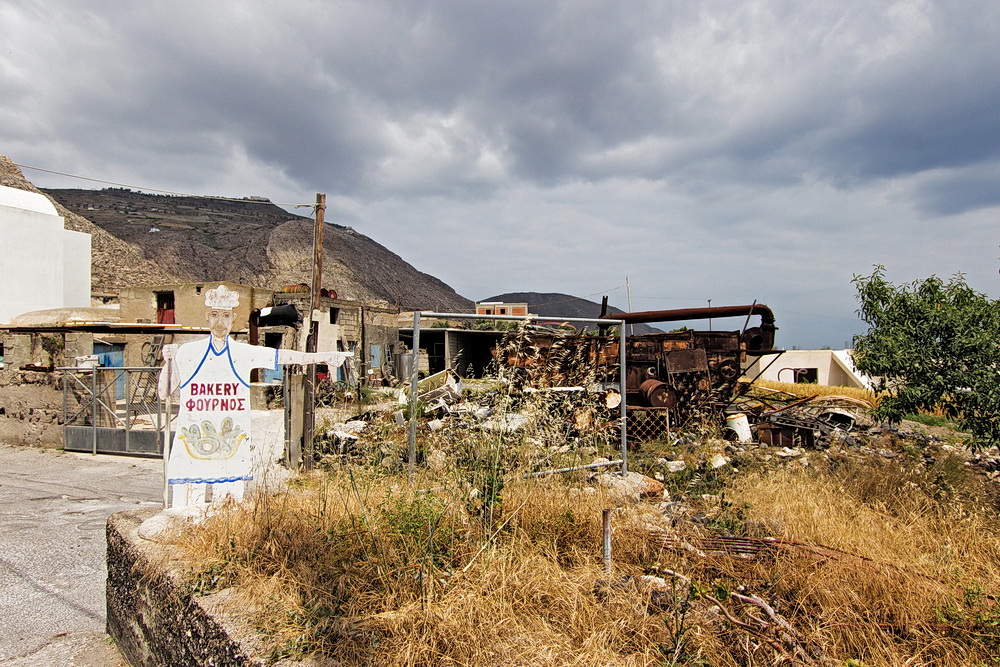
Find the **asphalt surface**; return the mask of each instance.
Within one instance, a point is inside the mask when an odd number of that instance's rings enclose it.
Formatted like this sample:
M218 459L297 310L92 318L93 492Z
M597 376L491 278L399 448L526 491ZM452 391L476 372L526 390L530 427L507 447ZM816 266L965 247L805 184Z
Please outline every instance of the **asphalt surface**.
M105 630L106 518L117 511L145 506L152 507L162 504L162 464L159 460L100 455L96 456L0 445L0 664L10 667L72 666L77 667L118 667L126 665Z

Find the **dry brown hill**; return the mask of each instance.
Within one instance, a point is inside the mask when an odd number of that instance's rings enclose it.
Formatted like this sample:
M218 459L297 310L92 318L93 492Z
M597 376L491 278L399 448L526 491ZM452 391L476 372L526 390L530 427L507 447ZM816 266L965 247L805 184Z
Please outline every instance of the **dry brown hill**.
M177 278L172 272L147 259L140 248L109 233L82 216L68 209L49 194L40 190L27 180L17 166L6 156L0 154L0 185L42 194L52 200L57 210L64 217L66 229L90 233L92 238L92 292L113 292L126 285L151 284L174 282Z
M113 293L126 286L178 282L229 280L272 289L288 284L311 283L313 220L290 213L266 201L220 199L154 195L118 188L98 190L36 188L7 157L0 156L0 184L47 195L66 220L66 228L92 234L92 291ZM405 308L466 312L474 305L435 277L419 271L394 253L349 227L329 223L324 230L324 287L336 291L341 298L385 301Z

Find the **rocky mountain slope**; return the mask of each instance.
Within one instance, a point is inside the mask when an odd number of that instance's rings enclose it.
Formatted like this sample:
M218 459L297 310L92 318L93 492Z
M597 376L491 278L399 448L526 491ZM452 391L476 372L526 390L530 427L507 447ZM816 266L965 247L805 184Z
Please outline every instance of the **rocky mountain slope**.
M81 215L68 209L49 194L58 212L64 217L66 229L89 233L92 237L92 292L113 292L125 285L168 283L179 279L174 272L148 259L141 248L106 231ZM0 185L47 195L26 179L18 167L6 156L0 154Z
M311 283L313 220L290 213L268 202L254 199L232 200L153 195L117 188L99 190L53 189L43 191L51 198L142 254L142 265L150 264L177 281L229 280L267 288L279 288L286 284ZM327 223L324 232L323 286L336 292L341 298L385 301L405 309L413 308L455 311L467 311L473 304L441 281L418 270L378 243L348 227ZM102 259L95 253L95 273L105 274ZM148 283L145 275L117 285Z
M557 293L518 292L497 295L480 301L497 301L511 303L527 303L529 307L529 312L555 319L562 317L591 318L596 318L600 316L601 304L581 298L565 294ZM635 334L662 333L661 329L644 324L636 324L628 331ZM625 312L610 305L609 312L614 314Z

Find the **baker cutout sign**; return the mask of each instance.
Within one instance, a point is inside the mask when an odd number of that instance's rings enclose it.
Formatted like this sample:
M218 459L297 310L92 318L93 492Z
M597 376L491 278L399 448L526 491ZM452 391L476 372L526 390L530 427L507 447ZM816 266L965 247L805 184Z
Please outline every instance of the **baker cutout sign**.
M239 294L222 285L206 292L205 301L210 337L180 345L163 346L164 369L160 374L158 390L162 399L179 388L179 410L166 469L167 481L172 492L171 507L178 508L205 502L206 490L211 484L213 502L228 498L243 499L245 483L253 479L249 373L254 368L276 369L277 365L325 363L332 368L340 367L353 354L348 352L325 352L309 353L251 345L233 340L229 336L233 327Z

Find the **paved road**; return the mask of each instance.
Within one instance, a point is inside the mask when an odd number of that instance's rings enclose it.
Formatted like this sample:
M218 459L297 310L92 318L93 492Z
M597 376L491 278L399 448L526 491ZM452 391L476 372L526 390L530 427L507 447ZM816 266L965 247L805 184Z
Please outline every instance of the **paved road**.
M87 455L0 445L0 664L10 667L72 666L77 667L117 667L125 664L105 631L105 523L108 516L122 510L162 503L162 463L156 460Z

